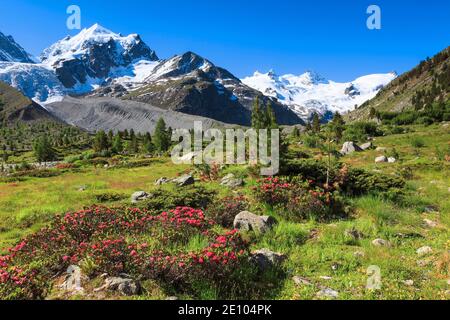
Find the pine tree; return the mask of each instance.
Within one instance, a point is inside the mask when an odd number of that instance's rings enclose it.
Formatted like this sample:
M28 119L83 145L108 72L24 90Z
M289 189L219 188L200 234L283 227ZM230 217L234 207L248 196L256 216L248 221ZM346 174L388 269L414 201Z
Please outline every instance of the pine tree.
M164 152L168 151L170 144L170 139L167 128L166 129L166 124L163 118L162 119L161 117L157 123L155 131L153 138L153 142L155 147L158 152Z
M269 101L266 107L265 118L266 118L265 121L266 123L265 128L270 129L277 129L279 128L274 110L273 111L272 103Z
M112 151L117 154L118 154L122 153L124 148L123 147L123 143L120 134L116 134L118 135L114 136L112 146Z
M262 129L262 116L261 118L262 113L260 103L258 95L255 99L252 111L252 118L251 120L252 124L252 128L257 129Z
M101 130L96 133L94 140L94 149L96 152L100 152L108 150L109 147L108 138L105 132L106 131Z
M312 123L312 131L315 133L320 133L321 126L320 121L319 115L316 113L313 114Z
M57 155L46 135L45 135L40 138L39 137L33 146L35 156L37 161L40 162L44 162L53 161L57 159Z
M334 115L333 119L330 124L331 129L333 133L334 137L337 142L341 141L342 137L343 137L343 133L345 129L345 122L339 112L336 112Z

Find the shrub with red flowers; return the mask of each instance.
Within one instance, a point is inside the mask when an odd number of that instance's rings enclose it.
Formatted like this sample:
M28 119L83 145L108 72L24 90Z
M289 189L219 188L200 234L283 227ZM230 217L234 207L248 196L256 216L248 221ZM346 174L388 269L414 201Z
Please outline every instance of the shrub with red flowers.
M206 212L208 216L212 219L218 224L226 228L232 227L233 225L234 219L239 213L248 209L249 205L247 199L241 195L236 196L232 196L223 198L216 201L216 202L209 206Z
M299 178L278 178L276 177L259 180L257 186L253 188L256 198L263 203L271 206L288 219L296 221L311 218L322 220L344 215L344 206L339 195L338 191L328 188L320 187L312 181L305 181Z
M225 290L233 281L233 274L239 268L241 263L248 261L248 245L241 238L237 231L217 231L215 222L206 218L202 211L186 207L181 207L157 214L153 212L134 208L130 209L120 208L94 207L56 217L50 226L28 237L9 250L9 255L0 257L0 299L35 299L44 298L48 291L51 279L72 264L89 267L88 275L94 277L106 272L112 276L126 273L141 279L150 279L159 281L195 295L194 283L198 281L207 281ZM206 246L189 252L186 245L193 236L205 239Z

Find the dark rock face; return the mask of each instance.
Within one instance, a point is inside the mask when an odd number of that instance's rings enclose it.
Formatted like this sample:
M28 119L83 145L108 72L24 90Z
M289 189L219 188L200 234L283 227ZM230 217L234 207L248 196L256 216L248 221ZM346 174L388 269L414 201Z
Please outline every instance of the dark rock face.
M360 91L352 84L347 88L346 87L345 94L351 97L353 97L361 95Z
M247 86L225 69L216 66L209 61L191 52L188 52L180 56L161 62L146 79L146 84L123 98L146 103L165 109L209 118L227 123L247 126L251 125L251 113L254 101L257 96L262 103L267 104L270 100L279 124L284 125L304 124L302 120L292 111L287 107L279 103L274 99L264 96L259 92Z
M28 53L18 44L17 44L12 36L7 36L0 32L0 61L12 62L35 63L30 57Z

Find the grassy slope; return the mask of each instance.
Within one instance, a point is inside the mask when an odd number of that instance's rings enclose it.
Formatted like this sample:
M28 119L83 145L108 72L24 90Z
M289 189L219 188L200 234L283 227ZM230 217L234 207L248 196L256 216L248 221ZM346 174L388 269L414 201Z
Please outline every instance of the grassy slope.
M395 147L400 154L402 162L394 164L375 165L374 159L380 152L370 151L343 158L345 162L361 167L389 172L406 165L415 165L414 179L408 182L408 188L413 191L406 204L401 206L373 196L351 199L355 210L351 219L322 223L308 221L298 224L285 221L278 216L279 224L270 232L257 238L255 249L265 247L288 254L289 258L286 264L288 275L279 285L267 291L267 299L313 299L322 286L338 290L341 299L419 299L446 299L447 280L450 276L450 231L450 180L449 165L435 159L436 146L447 149L450 139L450 128L437 125L432 127L415 127L416 132L402 135L377 138L376 145L389 148ZM162 176L174 176L188 168L173 166L168 160L146 168L109 170L89 168L77 173L67 173L61 176L41 180L34 179L12 184L0 184L0 248L4 248L15 242L23 235L41 226L50 215L96 203L95 194L99 192L122 192L128 195L137 190L152 190L154 180ZM382 289L376 292L366 290L367 268L372 265L381 267ZM364 233L365 237L357 242L344 236L345 230L354 227ZM377 237L392 241L393 248L375 248L370 242ZM423 258L417 257L416 250L425 245L433 247L433 254ZM294 275L308 278L314 285L298 286L291 280ZM411 140L415 135L423 137L424 146L417 151L411 145ZM253 202L252 211L262 214L273 213ZM423 218L438 222L438 227L431 229L424 226ZM205 187L227 193L218 183L207 183ZM424 208L429 205L437 206L440 212L424 213ZM253 181L249 180L247 185L242 191L250 195ZM403 280L414 280L414 286L404 285ZM417 265L418 260L425 260L426 267ZM78 191L79 186L88 186L85 192ZM205 297L215 298L213 294L205 292ZM362 257L355 256L355 252L363 253ZM155 295L159 296L161 292L155 288Z

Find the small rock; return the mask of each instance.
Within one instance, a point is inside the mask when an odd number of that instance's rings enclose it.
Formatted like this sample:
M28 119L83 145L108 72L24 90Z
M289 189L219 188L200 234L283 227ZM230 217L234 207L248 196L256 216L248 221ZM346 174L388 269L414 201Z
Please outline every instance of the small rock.
M426 206L424 209L424 212L427 213L432 213L437 212L439 211L438 207L433 205L428 205L430 206Z
M82 294L84 293L84 289L82 286L82 282L86 281L87 277L83 274L80 267L75 265L70 265L72 266L69 266L66 272L66 276L64 281L60 287L62 289L69 292L74 293L78 293Z
M85 186L80 186L78 190L79 192L83 192L87 190L87 187Z
M276 220L272 217L268 216L259 216L247 211L243 211L236 216L234 220L234 228L239 230L246 231L254 231L264 233L271 229L274 224L276 224Z
M293 279L294 283L299 286L305 285L310 286L313 284L307 279L303 277L298 276L294 276Z
M131 197L131 202L134 204L147 199L151 196L150 195L144 191L140 191L133 193L133 195Z
M394 163L398 160L397 159L393 157L389 157L388 159L388 163Z
M237 178L235 178L234 174L231 174L231 173L221 179L221 185L233 188L239 187L244 185L244 183L243 179Z
M264 271L271 268L281 264L285 259L286 261L287 256L283 254L274 252L268 249L259 249L261 250L254 251L249 259L253 262L258 266L259 270Z
M402 282L407 286L413 286L414 285L414 281L412 280L406 280Z
M190 175L185 175L178 178L172 180L173 183L177 184L177 186L182 187L192 185L195 183L195 179Z
M98 292L104 290L116 291L123 295L128 296L138 295L141 291L140 283L131 279L116 277L112 277L105 280L105 285L93 291Z
M160 186L166 184L170 182L170 179L169 179L165 177L162 177L156 181L155 184L156 186Z
M323 280L332 280L332 277L328 276L320 276L319 278Z
M334 290L329 288L326 288L321 290L317 293L317 297L321 298L325 298L334 299L338 298L339 294L338 292Z
M373 148L373 144L372 142L368 142L363 144L360 146L361 149L365 151L366 150L372 149Z
M175 296L169 296L171 297L167 297L166 300L169 301L175 301L179 300L179 298Z
M424 246L420 248L416 251L419 256L425 256L431 254L433 251L431 247L427 246Z
M359 240L363 238L364 236L361 232L354 228L350 229L345 230L344 235L347 237L351 238L355 240Z
M372 245L380 247L382 246L386 247L390 247L391 245L392 244L388 241L383 239L376 239L372 241Z
M384 163L388 162L388 158L385 156L379 156L381 157L377 157L375 160L375 163Z
M435 228L439 225L437 223L431 220L427 219L423 219L424 222L426 226L428 226L430 228Z
M345 142L340 152L343 155L347 155L351 154L355 152L359 152L363 151L356 143L352 142Z

